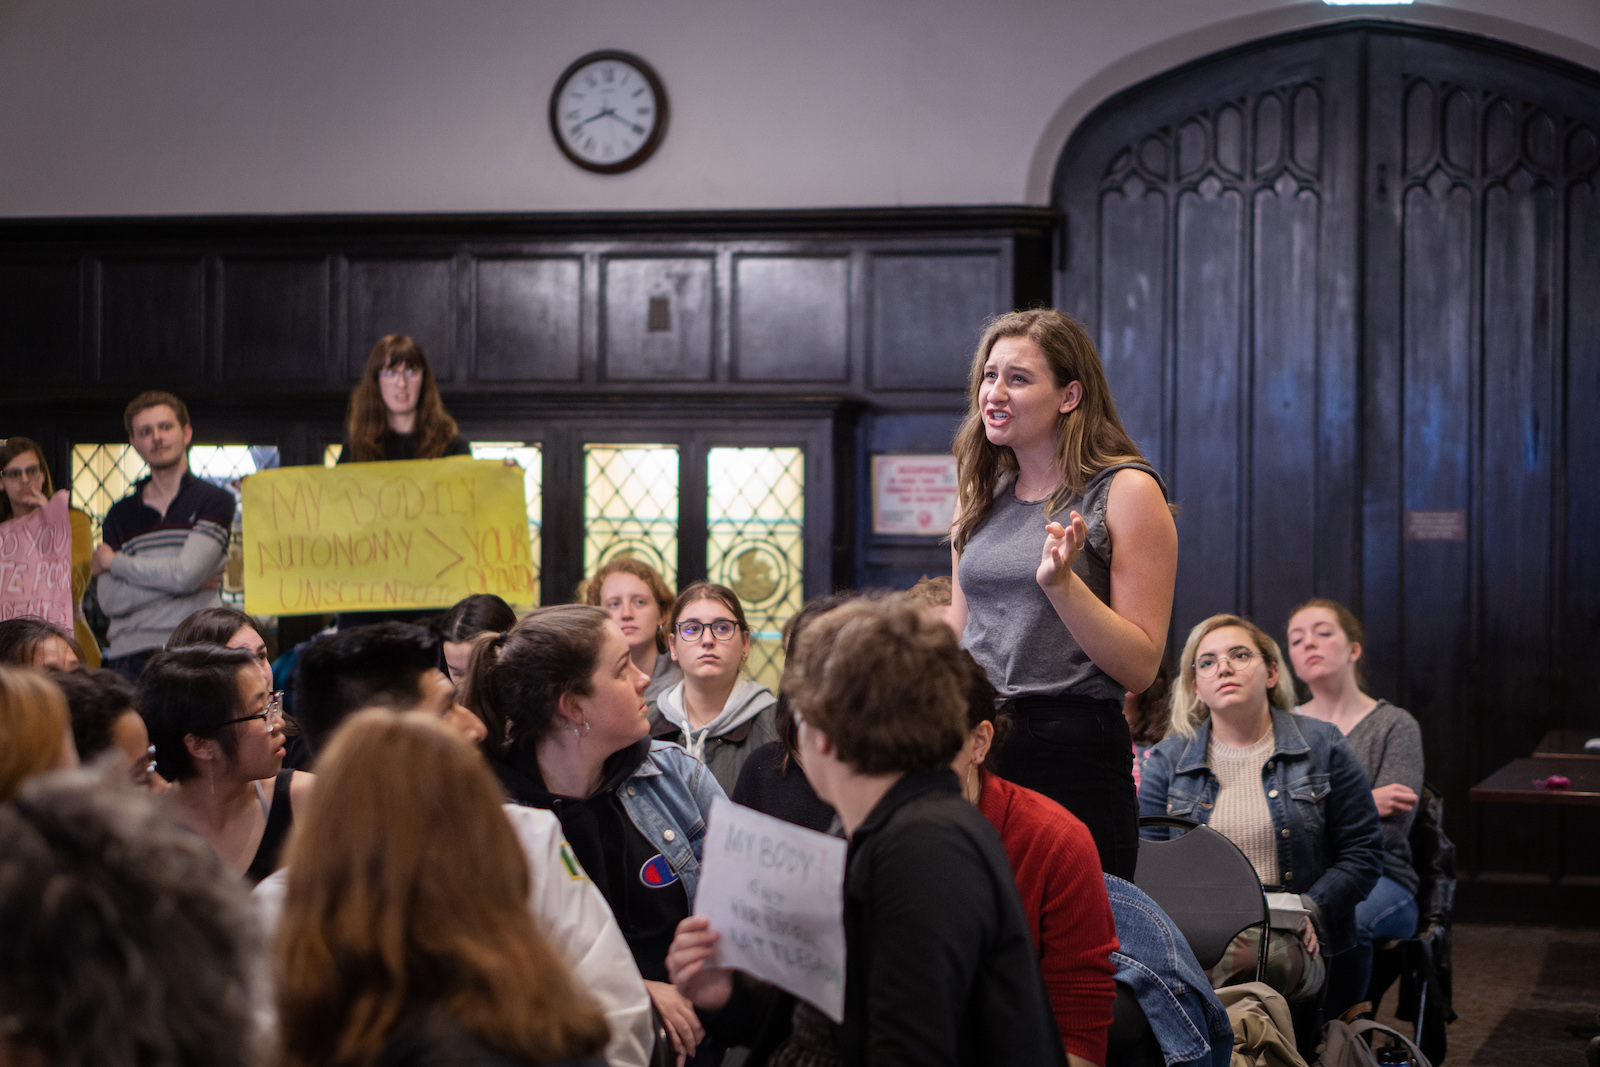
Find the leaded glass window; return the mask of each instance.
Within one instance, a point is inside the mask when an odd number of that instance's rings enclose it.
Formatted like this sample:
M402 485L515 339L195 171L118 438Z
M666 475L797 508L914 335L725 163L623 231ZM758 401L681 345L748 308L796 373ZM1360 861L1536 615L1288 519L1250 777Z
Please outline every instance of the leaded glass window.
M747 673L776 690L782 669L781 627L803 605L804 527L804 453L801 448L724 448L708 450L707 571L710 581L730 587L740 598L753 635Z
M530 542L531 564L534 576L533 604L540 603L542 506L542 453L539 445L525 445L521 442L471 442L472 458L483 460L514 460L524 471L525 492Z
M652 565L672 588L677 585L679 460L677 446L658 444L591 444L585 445L584 574L593 574L600 564L618 555L630 555Z
M71 503L89 515L95 542L101 539L103 521L111 506L131 492L133 485L151 472L130 444L75 444L72 451ZM195 476L229 490L237 500L240 494L240 479L257 471L279 467L280 458L277 446L224 445L192 445L189 449L189 469ZM243 549L241 516L236 508L231 534L227 569L221 595L226 605L243 608Z

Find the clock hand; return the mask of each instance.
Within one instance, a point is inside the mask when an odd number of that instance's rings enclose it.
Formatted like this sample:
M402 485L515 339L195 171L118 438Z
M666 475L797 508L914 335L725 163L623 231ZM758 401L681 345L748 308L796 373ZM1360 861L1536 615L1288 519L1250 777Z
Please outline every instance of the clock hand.
M581 126L586 125L589 123L595 121L608 115L614 115L614 111L608 107L603 109L595 115L583 120L576 125Z
M614 110L607 109L603 114L609 114L609 116L637 133L644 132L642 127L632 122L617 115Z

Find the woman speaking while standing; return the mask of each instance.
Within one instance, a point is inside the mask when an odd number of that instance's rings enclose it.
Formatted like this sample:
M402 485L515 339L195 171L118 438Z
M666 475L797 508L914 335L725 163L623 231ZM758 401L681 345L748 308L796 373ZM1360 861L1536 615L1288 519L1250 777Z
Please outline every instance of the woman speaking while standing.
M1132 881L1138 851L1137 804L1131 770L1131 739L1120 705L1127 691L1143 691L1156 676L1166 642L1176 573L1177 535L1162 483L1124 429L1116 413L1100 360L1082 326L1055 310L1039 309L1006 314L991 322L978 346L971 371L969 411L955 441L961 497L952 530L954 584L950 620L979 664L1018 712L1018 726L996 773L1058 801L1089 827L1105 871Z

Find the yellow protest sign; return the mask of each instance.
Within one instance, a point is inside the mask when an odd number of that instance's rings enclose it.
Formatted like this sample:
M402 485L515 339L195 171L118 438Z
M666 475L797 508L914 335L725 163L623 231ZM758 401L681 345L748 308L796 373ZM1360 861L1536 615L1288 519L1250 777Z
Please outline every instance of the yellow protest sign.
M534 584L522 470L494 461L459 458L271 469L248 476L242 482L245 608L256 615L443 608L472 593L494 593L514 604L531 604Z

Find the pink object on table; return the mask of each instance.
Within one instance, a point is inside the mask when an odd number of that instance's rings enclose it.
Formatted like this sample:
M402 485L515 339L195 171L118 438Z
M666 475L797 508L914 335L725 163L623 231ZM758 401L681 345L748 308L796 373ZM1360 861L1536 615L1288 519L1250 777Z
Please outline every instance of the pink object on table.
M1533 785L1538 788L1553 790L1565 790L1571 788L1571 782L1568 777L1560 775L1552 775L1546 778L1533 780Z

